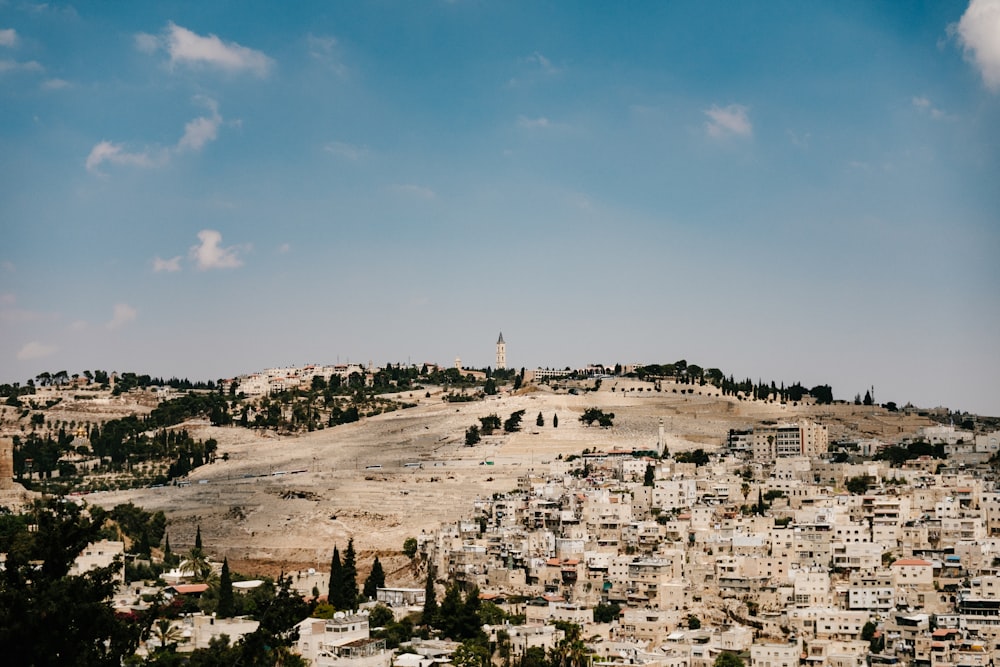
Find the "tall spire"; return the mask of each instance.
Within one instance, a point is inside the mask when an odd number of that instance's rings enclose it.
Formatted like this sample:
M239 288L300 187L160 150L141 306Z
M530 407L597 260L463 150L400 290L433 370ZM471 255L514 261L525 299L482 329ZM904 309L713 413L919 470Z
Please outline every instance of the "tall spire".
M504 340L502 335L502 331L501 331L498 339L497 344L504 344Z
M502 332L500 332L496 346L496 363L495 368L499 370L507 369L506 368L505 343L503 339Z

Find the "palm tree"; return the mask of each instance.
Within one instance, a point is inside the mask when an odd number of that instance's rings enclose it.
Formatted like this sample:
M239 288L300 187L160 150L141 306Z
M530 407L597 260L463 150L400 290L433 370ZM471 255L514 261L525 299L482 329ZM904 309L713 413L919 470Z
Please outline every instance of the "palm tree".
M158 651L163 651L176 649L176 644L180 642L183 638L183 634L179 627L173 625L169 619L163 618L159 618L154 624L152 633L159 645Z
M201 582L206 581L212 575L212 569L205 554L199 549L195 548L190 551L185 560L181 562L179 569L182 573L191 575L192 579Z

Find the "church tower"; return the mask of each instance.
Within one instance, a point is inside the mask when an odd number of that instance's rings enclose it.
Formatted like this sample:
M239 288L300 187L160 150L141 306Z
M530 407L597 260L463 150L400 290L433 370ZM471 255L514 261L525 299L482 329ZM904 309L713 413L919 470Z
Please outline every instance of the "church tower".
M496 363L495 368L498 370L506 369L505 344L501 331L496 346Z

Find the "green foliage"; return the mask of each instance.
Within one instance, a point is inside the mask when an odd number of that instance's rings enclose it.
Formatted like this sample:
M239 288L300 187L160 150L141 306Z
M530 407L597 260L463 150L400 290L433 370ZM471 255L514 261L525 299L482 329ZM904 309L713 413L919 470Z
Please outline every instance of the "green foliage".
M595 622L602 623L610 623L618 619L621 609L620 605L613 603L608 604L600 603L594 609L594 616Z
M558 426L558 415L554 413L552 423L553 428L557 428Z
M816 403L821 405L826 404L832 404L834 399L833 400L832 388L828 385L818 385L809 390L809 394L816 400Z
M655 484L655 467L651 464L647 464L644 475L643 485L649 487L653 487Z
M377 555L373 562L371 570L364 583L363 590L363 594L366 599L375 599L377 594L377 588L385 588L385 574Z
M862 495L867 491L874 480L870 475L862 475L853 477L847 480L846 487L849 492L854 495Z
M478 419L481 424L481 431L482 435L491 435L493 432L501 427L501 421L499 416L494 413Z
M124 658L133 654L147 621L141 616L118 617L108 602L115 589L114 572L117 566L92 570L80 576L67 576L74 559L89 542L97 540L101 528L76 505L57 501L36 501L27 516L16 518L5 517L0 524L0 551L7 551L7 557L0 579L0 653L19 664L29 665L72 664L117 667Z
M699 466L707 465L710 461L710 456L703 449L699 448L692 451L686 452L680 452L674 455L674 459L679 463L693 463Z
M745 663L743 659L735 653L728 651L723 651L718 655L713 664L713 667L745 667Z
M407 537L404 541L402 549L404 555L410 558L412 558L416 555L418 547L418 543L416 538L412 537Z
M465 446L473 446L481 441L480 428L476 425L472 425L466 430L465 437Z
M235 613L235 603L233 587L227 557L223 562L220 578L217 611L217 616L221 618L231 618Z
M606 428L613 426L614 413L606 413L596 407L586 408L583 414L578 420L590 427L596 421L599 426Z
M699 618L695 615L692 614L687 617L687 624L688 628L692 630L696 630L701 628L701 622Z
M545 422L544 418L541 412L539 412L536 419L536 426L540 427L544 427Z
M375 628L384 627L394 620L394 613L389 607L383 604L378 604L369 611L369 623L371 628Z
M512 413L508 419L504 421L503 427L505 432L511 433L512 432L516 432L520 430L520 423L526 411L522 409Z
M435 620L438 614L438 608L434 583L435 569L432 565L428 565L427 575L425 583L425 600L423 610L422 619L424 625L431 625Z

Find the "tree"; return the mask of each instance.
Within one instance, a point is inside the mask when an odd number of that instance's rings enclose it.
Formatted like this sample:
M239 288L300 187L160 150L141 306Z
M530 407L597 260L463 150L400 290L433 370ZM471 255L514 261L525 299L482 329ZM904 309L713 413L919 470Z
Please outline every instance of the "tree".
M332 556L328 592L328 602L338 610L342 610L346 607L345 602L342 597L343 589L343 567L338 547L335 546Z
M202 538L200 529L200 525L197 526L194 548L200 551L202 550L203 546L202 542Z
M384 604L380 603L370 610L369 617L369 624L371 628L379 628L387 625L394 620L394 613L389 607Z
M434 620L438 612L434 582L435 569L433 565L429 565L425 585L425 599L422 616L424 625L430 625Z
M557 428L558 426L558 415L554 413L552 423L553 428Z
M451 658L451 662L454 667L484 667L489 664L489 654L486 648L482 644L472 640L465 640L454 652Z
M865 397L864 397L863 401L863 405L868 406L874 405L873 404L873 399L871 394L870 391L866 391Z
M373 562L371 570L364 583L363 590L364 597L368 599L375 599L377 595L377 588L385 588L385 575L383 569L377 556L376 556Z
M853 477L847 480L846 485L847 490L853 495L861 495L865 493L873 480L870 475L862 475Z
M343 599L347 604L346 608L352 610L356 608L359 594L358 590L357 579L356 554L353 542L353 538L349 538L348 544L345 551L342 572Z
M513 412L503 425L504 431L508 433L516 432L520 430L520 423L526 411L524 409Z
M235 615L235 602L232 581L228 564L228 558L224 558L220 578L217 614L218 618L229 618Z
M57 500L35 501L26 515L0 515L0 551L7 554L0 580L0 654L17 664L30 665L76 664L118 667L126 657L134 654L142 632L147 628L145 616L117 616L109 603L116 589L115 574L121 564L91 570L76 577L68 574L77 555L90 543L99 539L104 517L86 516L78 505Z
M167 618L159 618L153 625L152 636L156 639L159 646L159 651L172 651L176 650L176 646L183 638L183 634L179 627L175 626L171 620Z
M536 426L541 427L543 427L545 422L543 416L541 412L539 412L536 419Z
M687 617L687 622L688 628L692 630L696 630L701 628L701 622L699 618L695 615L692 614Z
M621 607L615 603L605 604L600 602L594 609L594 620L598 623L609 623L617 620L621 611Z
M477 425L472 425L466 430L465 437L465 446L473 446L481 441L480 430Z
M417 539L413 537L409 537L404 540L402 548L403 554L412 559L416 555L417 551L418 545Z
M600 426L605 428L613 426L614 413L606 413L596 407L592 407L585 410L579 421L583 422L586 426L591 426L596 420Z
M744 667L745 665L744 661L738 654L728 651L723 651L718 655L713 664L713 667Z
M655 467L651 464L647 464L644 475L643 486L651 487L655 485Z

